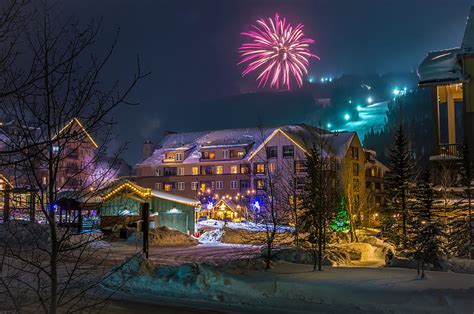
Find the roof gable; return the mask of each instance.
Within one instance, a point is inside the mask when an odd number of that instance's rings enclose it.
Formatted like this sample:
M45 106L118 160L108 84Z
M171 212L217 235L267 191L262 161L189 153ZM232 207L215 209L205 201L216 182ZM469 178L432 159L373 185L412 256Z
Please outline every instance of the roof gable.
M71 119L59 132L52 137L52 140L56 139L58 136L67 131L71 130L76 126L81 129L81 130L86 136L95 148L98 148L98 145L92 137L87 131L83 125L79 120L79 119L75 117L76 118Z

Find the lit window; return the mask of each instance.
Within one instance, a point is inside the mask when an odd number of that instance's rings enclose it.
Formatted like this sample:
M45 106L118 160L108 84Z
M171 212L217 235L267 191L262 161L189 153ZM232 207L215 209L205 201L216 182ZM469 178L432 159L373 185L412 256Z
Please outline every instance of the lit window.
M182 161L183 159L183 154L181 153L176 153L176 161Z
M230 189L233 189L234 190L238 188L238 182L236 181L230 181Z
M249 165L241 165L240 172L242 174L248 174L250 173L250 169Z
M185 189L185 183L183 182L178 182L177 187L179 188L177 189L181 191Z
M307 170L306 163L303 161L296 161L295 164L295 173L298 173L296 174L307 172Z
M184 175L184 167L179 167L177 171L177 174L181 176Z
M216 189L218 190L222 190L223 188L223 181L216 181Z
M263 190L264 188L264 180L262 179L257 179L255 182L256 189L259 190Z
M43 175L42 180L43 185L46 185L47 183L47 178L48 177L44 176Z
M230 151L228 150L223 150L222 153L222 158L225 159L229 159L230 153Z
M272 163L274 162L268 164L268 168L270 173L275 173L276 171L276 163Z
M171 183L167 183L165 184L164 185L164 190L168 192L173 190L173 184Z
M231 167L231 173L234 174L238 173L238 166L234 165L232 166Z
M265 164L263 163L257 163L256 166L256 173L265 173Z
M199 167L192 167L192 175L199 175Z
M52 149L53 153L58 153L59 151L59 146L53 146Z
M223 166L216 166L216 174L223 174Z
M244 157L245 156L245 152L243 151L239 151L238 154L238 158L240 158L240 159Z
M160 183L155 183L155 187L157 190L161 190L162 188L162 183L158 182Z
M196 189L197 191L198 186L198 182L191 182L191 190L195 191Z

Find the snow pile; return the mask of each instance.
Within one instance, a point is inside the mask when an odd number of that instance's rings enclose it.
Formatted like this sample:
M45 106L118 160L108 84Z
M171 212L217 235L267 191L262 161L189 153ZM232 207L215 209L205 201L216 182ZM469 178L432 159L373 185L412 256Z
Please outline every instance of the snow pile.
M303 264L313 264L313 258L311 253L306 250L299 248L287 248L278 250L274 255L275 260L280 260L292 263ZM346 252L341 250L335 249L326 249L324 252L322 264L325 266L343 266L350 265L351 261L350 255Z
M474 260L470 259L452 258L448 259L446 259L441 262L443 269L458 273L461 273L474 274Z
M198 239L200 243L220 243L224 234L224 231L220 229L213 229L215 230L210 230L203 233Z
M224 233L222 239L222 243L237 244L251 244L258 245L263 244L267 242L267 236L268 236L266 231L252 231L245 229L238 229L224 228ZM294 241L294 236L289 232L276 232L273 243L276 245L291 245Z
M150 230L149 237L149 246L186 246L197 245L198 241L192 237L178 230L173 229L163 226ZM143 236L143 232L135 232L128 237L128 242L136 244L138 243L142 243Z
M28 248L47 248L50 241L50 231L49 226L41 224L24 221L11 221L5 224L0 224L0 240L1 246Z
M313 266L281 262L274 264L274 268L268 271L262 271L262 263L257 260L253 264L233 263L221 266L214 266L206 264L185 264L178 266L155 267L141 255L136 255L113 271L105 282L105 287L120 288L132 299L142 296L149 298L166 296L178 299L183 298L204 301L208 304L212 302L235 306L244 311L256 312L289 309L293 312L303 311L308 312L327 312L332 308L334 312L361 313L367 312L372 313L471 313L474 306L474 282L472 275L428 271L426 279L416 281L416 273L412 270L385 268L325 268L323 272L311 272Z
M224 221L209 219L207 220L201 221L196 224L197 230L208 227L213 229L215 228L224 229L222 228L237 229L242 229L250 231L262 231L271 230L274 226L271 224L267 224L255 223L250 221L236 222L229 222L225 223ZM276 232L293 232L295 228L287 226L276 226Z

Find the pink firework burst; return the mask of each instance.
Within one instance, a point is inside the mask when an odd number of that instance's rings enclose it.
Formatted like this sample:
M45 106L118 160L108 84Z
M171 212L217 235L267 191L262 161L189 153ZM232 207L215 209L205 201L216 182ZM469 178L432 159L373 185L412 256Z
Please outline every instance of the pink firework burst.
M319 61L319 57L311 53L308 46L315 41L309 38L304 38L303 25L299 24L294 28L286 20L286 18L282 18L276 13L274 18L268 18L267 22L263 19L257 20L257 25L252 25L253 30L241 33L243 35L248 36L253 40L249 43L243 44L239 49L242 59L238 64L246 64L246 67L242 73L242 77L254 71L260 71L257 80L260 86L265 86L270 80L270 86L278 89L281 86L286 86L289 91L290 87L290 76L293 76L300 88L303 83L303 77L309 73L307 69L310 57L316 57Z

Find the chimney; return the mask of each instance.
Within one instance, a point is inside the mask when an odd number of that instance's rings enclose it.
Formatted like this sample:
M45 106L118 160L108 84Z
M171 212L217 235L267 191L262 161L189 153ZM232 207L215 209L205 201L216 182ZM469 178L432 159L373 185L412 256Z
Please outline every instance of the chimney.
M143 145L143 160L144 160L152 156L154 148L154 147L153 143L149 140L147 140Z

